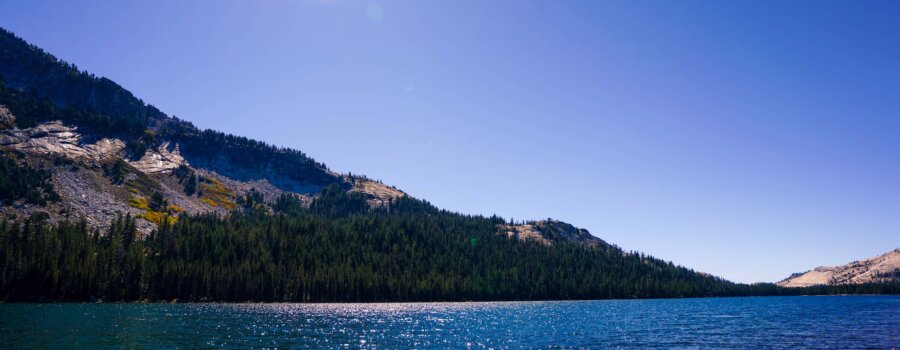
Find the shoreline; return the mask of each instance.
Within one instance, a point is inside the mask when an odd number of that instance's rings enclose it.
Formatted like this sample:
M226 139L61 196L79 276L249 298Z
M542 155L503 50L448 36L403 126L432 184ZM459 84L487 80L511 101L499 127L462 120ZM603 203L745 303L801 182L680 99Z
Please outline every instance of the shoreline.
M871 293L851 294L808 294L786 295L764 295L730 296L682 297L660 298L618 298L596 299L552 299L530 300L481 300L459 301L372 301L350 302L333 301L327 302L303 302L281 301L180 301L176 300L168 301L153 301L149 300L131 301L0 301L0 305L7 304L127 304L222 304L240 305L245 304L285 304L308 305L352 305L375 304L459 304L502 303L547 303L558 302L562 303L571 302L623 301L677 300L714 299L729 299L795 297L866 297L883 296L888 297L895 296L900 297L900 293L889 293L875 294Z

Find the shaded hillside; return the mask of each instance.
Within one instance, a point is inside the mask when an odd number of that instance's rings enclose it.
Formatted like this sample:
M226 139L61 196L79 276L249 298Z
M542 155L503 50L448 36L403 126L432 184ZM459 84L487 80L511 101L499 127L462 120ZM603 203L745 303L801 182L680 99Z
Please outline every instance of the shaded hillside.
M129 92L111 80L80 71L75 65L61 61L37 47L29 44L5 29L0 28L0 76L6 88L23 92L39 101L46 99L60 111L77 110L119 120L126 120L130 123L146 126L167 118L162 112L138 99ZM32 126L41 121L51 120L52 115L30 115L26 113L20 113L20 122L23 127Z
M300 151L275 147L259 141L209 130L201 131L190 123L169 117L151 105L145 103L111 80L80 71L76 66L63 62L5 30L0 29L0 105L5 105L16 118L15 126L22 128L34 127L41 123L58 120L69 126L78 127L85 140L113 138L123 141L127 147L122 155L135 161L166 143L179 146L184 157L189 163L241 181L266 180L281 189L302 193L315 193L329 184L336 183L347 186L341 178Z

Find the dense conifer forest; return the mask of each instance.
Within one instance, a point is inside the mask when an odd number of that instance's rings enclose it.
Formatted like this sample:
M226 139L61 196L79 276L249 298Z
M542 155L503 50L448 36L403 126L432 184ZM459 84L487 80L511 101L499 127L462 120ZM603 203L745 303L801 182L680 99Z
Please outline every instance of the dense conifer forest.
M121 216L106 233L93 230L84 223L62 222L53 226L39 214L21 222L0 222L0 300L134 301L282 301L305 302L426 301L646 298L900 292L900 285L873 285L802 288L778 288L771 284L751 285L737 284L609 245L593 247L575 244L546 245L519 241L497 234L496 225L505 222L500 218L462 215L439 210L425 202L405 197L382 209L368 209L362 196L330 187L308 209L286 195L276 203L276 213L260 210L223 216L181 216L175 225L164 223L148 237L137 237L133 217Z
M0 155L0 204L20 199L23 199L25 203L40 205L45 205L49 202L58 200L59 196L55 191L50 181L51 175L49 172L40 169L36 169L24 164L20 164L14 159L10 157Z

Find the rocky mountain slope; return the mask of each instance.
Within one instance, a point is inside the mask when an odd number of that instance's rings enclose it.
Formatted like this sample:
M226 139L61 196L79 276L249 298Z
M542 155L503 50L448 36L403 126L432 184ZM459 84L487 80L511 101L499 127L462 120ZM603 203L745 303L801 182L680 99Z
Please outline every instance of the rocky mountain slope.
M42 169L51 175L49 182L60 197L41 206L21 198L0 199L0 213L7 219L22 219L37 213L48 216L51 221L84 219L91 226L103 229L120 214L125 213L138 217L138 230L146 235L165 220L175 221L180 214L226 213L251 209L271 210L274 202L286 194L308 204L327 186L336 185L346 191L363 194L371 207L384 206L406 194L399 189L365 177L339 174L301 152L211 130L199 130L190 123L167 115L142 101L112 81L83 72L0 28L0 156L12 159L21 166ZM570 241L592 245L607 244L586 231L561 222L549 220L515 225L498 225L498 234L521 240L534 240L546 244Z
M776 284L783 287L805 287L819 285L835 285L850 284L883 283L900 281L900 248L876 257L860 261L855 261L845 265L830 267L818 267L810 271L794 274Z

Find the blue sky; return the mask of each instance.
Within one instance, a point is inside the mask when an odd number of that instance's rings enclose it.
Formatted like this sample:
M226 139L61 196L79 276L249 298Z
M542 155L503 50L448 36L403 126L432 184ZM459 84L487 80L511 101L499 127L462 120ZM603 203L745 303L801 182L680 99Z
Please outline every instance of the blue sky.
M338 0L74 1L0 0L0 25L61 58L116 81L159 109L199 125L302 150L337 171L366 174L451 210L524 219L557 218L584 228L610 242L740 282L773 281L822 264L839 264L880 254L900 246L900 8L896 1L344 1Z

